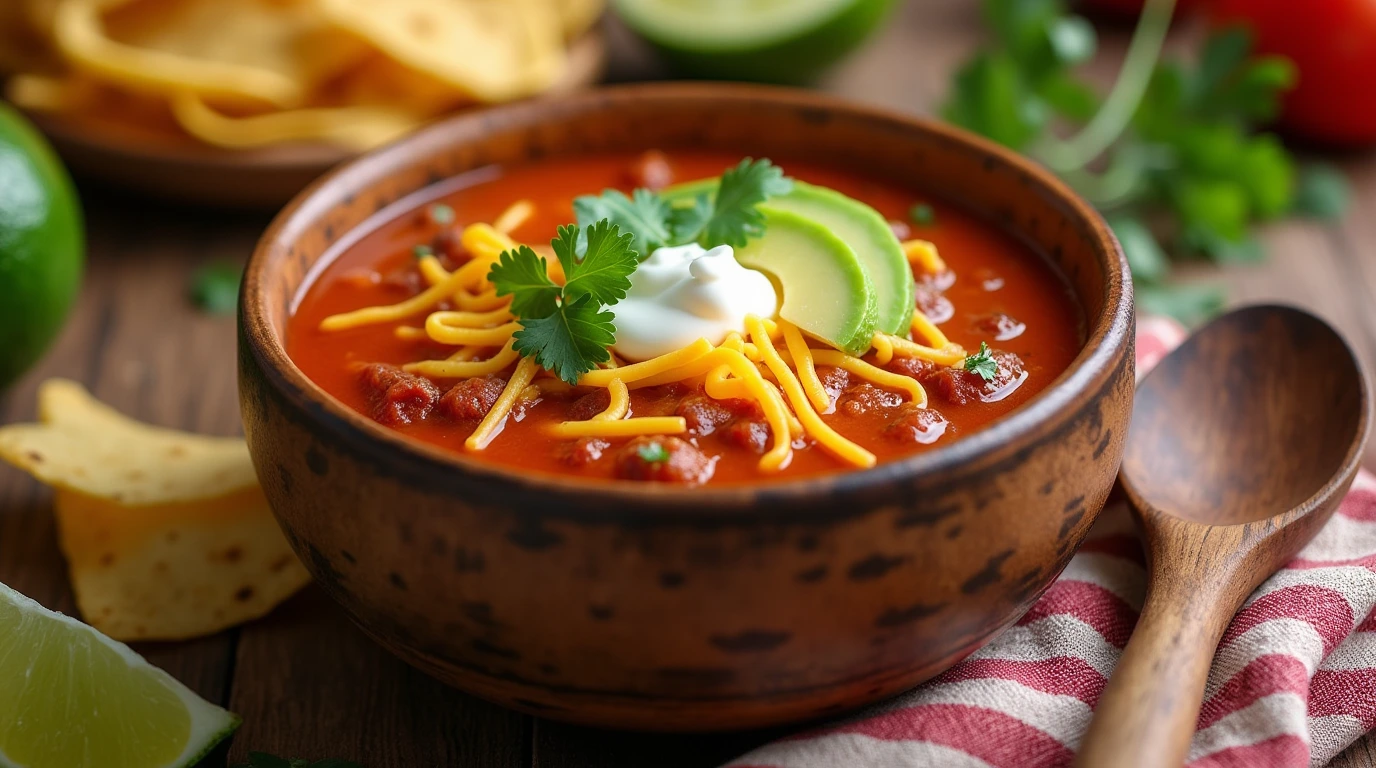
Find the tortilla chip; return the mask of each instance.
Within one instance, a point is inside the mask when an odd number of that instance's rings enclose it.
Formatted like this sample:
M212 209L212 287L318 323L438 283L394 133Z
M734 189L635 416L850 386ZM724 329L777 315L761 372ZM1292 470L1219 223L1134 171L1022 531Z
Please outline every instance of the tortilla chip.
M307 583L308 577L277 526L257 481L246 447L241 439L206 437L140 424L96 401L77 383L50 379L39 391L40 423L0 427L0 458L25 470L57 489L55 508L74 592L83 617L94 627L119 640L174 640L206 635L263 615Z
M548 0L562 20L565 39L572 40L587 32L598 20L605 9L605 0Z
M265 0L125 0L113 8L102 8L101 0L67 0L58 7L53 18L53 35L61 51L76 67L130 88L166 94L189 92L229 105L248 107L290 107L302 104L313 86L343 70L368 51L355 40L328 27L309 3Z
M0 75L13 73L36 72L52 73L60 67L55 53L40 29L31 22L28 11L24 4L15 0L0 0Z
M541 0L470 0L461 3L448 0L319 0L325 17L404 65L427 74L482 102L499 102L536 94L554 84L563 70L566 58L563 40L563 20Z
M383 144L409 132L420 125L420 119L393 109L377 107L331 107L296 109L238 118L216 112L193 94L181 94L173 99L172 108L178 122L188 133L211 145L238 149L297 142L327 142L361 151Z

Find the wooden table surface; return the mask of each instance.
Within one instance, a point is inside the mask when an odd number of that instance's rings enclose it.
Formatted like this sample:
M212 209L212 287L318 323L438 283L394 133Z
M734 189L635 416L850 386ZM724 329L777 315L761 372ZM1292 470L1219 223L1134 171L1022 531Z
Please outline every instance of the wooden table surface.
M196 642L138 645L137 650L208 699L241 714L245 722L232 743L202 763L215 768L244 759L249 749L314 759L334 757L356 760L368 768L488 767L588 768L715 766L770 737L766 732L691 738L612 733L561 725L508 711L443 687L395 660L362 636L315 588L309 588L261 621ZM233 320L195 312L186 299L189 278L199 265L219 261L243 263L269 215L195 210L82 184L89 219L90 261L80 301L60 341L39 367L0 398L0 423L32 420L36 385L45 377L62 376L82 381L103 401L151 423L214 434L238 434ZM1267 232L1270 259L1264 265L1197 271L1190 278L1227 285L1234 303L1276 299L1309 307L1341 328L1371 371L1376 350L1376 153L1331 158L1347 171L1356 189L1352 210L1340 226L1282 223ZM851 97L918 113L930 113L943 97L950 70L979 39L977 3L960 0L908 2L877 39L828 78L823 87ZM76 611L55 537L50 492L18 471L0 465L0 580L56 610ZM612 27L614 79L654 71L622 30ZM1349 748L1337 765L1376 765L1376 738ZM1111 37L1106 47L1121 49L1121 39Z

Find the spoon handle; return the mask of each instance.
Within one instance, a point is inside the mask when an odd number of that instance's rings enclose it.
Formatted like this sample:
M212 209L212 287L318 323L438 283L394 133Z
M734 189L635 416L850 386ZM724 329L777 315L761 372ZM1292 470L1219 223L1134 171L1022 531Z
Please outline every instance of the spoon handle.
M1219 589L1206 574L1163 573L1159 565L1152 575L1151 584L1138 624L1097 706L1091 725L1080 747L1076 763L1081 768L1177 768L1184 763L1195 728L1213 654L1231 616L1245 598L1246 592Z

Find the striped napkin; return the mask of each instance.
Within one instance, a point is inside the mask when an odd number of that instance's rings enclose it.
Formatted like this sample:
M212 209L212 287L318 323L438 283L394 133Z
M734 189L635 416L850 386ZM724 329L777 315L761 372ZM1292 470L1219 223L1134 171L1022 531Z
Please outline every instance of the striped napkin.
M1059 580L1017 624L960 664L918 688L849 719L763 746L730 763L730 768L883 768L988 766L1026 768L1070 765L1103 689L1133 629L1146 591L1145 563L1129 513L1120 501L1107 508ZM1213 663L1187 765L1193 768L1323 766L1376 724L1376 477L1363 471L1331 522L1298 557L1266 582L1248 600L1224 635ZM1147 318L1138 324L1138 372L1148 369L1185 338L1182 328L1169 321Z

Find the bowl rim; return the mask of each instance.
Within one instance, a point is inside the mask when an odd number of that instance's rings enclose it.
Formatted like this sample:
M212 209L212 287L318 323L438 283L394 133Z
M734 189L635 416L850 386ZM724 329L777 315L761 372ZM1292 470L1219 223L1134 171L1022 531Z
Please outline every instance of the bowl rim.
M453 116L340 166L313 182L278 213L258 242L246 268L239 298L239 339L277 393L327 430L336 444L389 460L409 474L454 475L531 492L546 492L586 507L629 503L666 512L739 512L812 496L831 496L924 477L961 476L961 469L996 462L1058 433L1079 411L1076 403L1100 391L1122 354L1130 354L1135 313L1130 269L1112 230L1096 210L1049 170L1008 148L949 124L825 94L782 87L724 83L672 82L599 87L556 98L516 103ZM1083 305L1088 333L1082 348L1065 371L1033 398L981 430L945 447L870 467L787 480L686 488L667 484L619 482L548 473L528 473L415 440L355 412L310 379L293 363L267 314L265 294L269 264L290 252L292 239L335 206L388 175L390 168L408 165L453 143L451 136L503 128L536 125L562 108L615 109L620 105L649 99L693 101L712 98L838 113L889 123L903 130L933 134L951 143L964 145L1019 173L1081 220L1106 266L1102 311L1093 319ZM301 287L315 275L316 264L310 265ZM403 197L400 202L424 192L424 188Z

